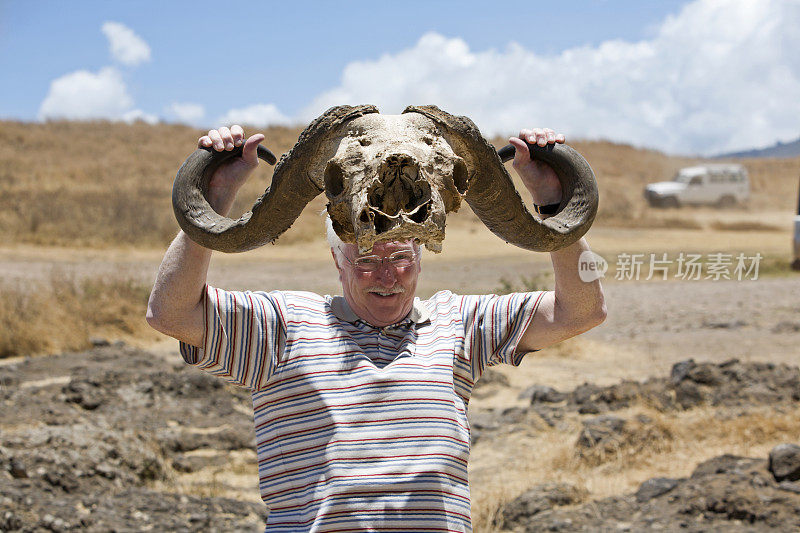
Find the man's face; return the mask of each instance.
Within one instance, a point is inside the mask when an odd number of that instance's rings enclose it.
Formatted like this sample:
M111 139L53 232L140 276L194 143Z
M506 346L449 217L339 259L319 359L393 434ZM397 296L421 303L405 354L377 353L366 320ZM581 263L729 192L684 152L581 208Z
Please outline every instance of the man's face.
M375 326L382 327L399 322L410 312L414 300L418 277L421 270L418 249L410 242L375 243L370 256L376 256L382 259L401 251L415 252L416 256L410 266L402 267L394 266L387 260L382 261L376 270L366 273L352 264L360 257L355 244L345 244L340 248L347 259L339 260L334 252L334 258L342 284L344 296L352 309L359 317Z

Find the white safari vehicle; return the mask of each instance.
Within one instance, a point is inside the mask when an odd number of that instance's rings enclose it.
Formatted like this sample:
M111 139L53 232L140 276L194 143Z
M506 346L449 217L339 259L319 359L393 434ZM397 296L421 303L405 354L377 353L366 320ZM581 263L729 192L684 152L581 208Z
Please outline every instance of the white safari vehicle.
M662 207L677 207L683 205L716 205L722 207L730 206L746 201L749 197L750 188L748 175L746 170L742 165L734 164L710 164L699 166L687 167L680 170L671 181L660 182L647 185L644 192L645 197L651 206Z

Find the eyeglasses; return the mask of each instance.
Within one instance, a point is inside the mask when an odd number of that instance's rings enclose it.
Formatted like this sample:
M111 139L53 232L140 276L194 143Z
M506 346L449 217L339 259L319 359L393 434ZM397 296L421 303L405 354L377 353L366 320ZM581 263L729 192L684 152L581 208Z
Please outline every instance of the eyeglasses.
M405 268L412 265L417 255L413 250L400 250L393 253L386 257L382 257L375 255L361 256L353 260L349 259L341 248L339 248L346 260L358 270L364 272L373 272L378 270L384 261L388 261L391 266L395 268Z

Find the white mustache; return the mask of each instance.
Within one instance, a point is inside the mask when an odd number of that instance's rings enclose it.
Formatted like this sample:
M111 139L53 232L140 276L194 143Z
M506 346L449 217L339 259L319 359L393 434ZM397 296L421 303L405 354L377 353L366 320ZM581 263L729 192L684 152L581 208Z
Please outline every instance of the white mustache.
M377 293L384 296L406 292L405 291L404 287L400 285L396 285L388 289L383 287L374 286L376 287L370 287L366 290L369 292Z

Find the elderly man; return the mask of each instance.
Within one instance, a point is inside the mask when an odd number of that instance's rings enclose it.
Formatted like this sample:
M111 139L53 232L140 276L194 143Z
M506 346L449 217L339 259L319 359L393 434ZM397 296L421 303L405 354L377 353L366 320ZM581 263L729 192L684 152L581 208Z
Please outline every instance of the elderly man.
M186 362L252 390L261 497L270 510L267 531L471 531L467 470L469 430L466 412L471 390L486 366L502 363L519 364L523 355L584 332L602 322L606 313L600 281L582 282L578 274L579 255L589 249L584 239L551 254L555 277L555 291L504 295L461 296L442 290L424 302L415 296L420 267L420 250L415 242L379 242L368 255L359 255L356 245L341 243L328 221L328 237L342 287L342 296L323 296L306 292L230 292L207 286L206 277L211 253L181 232L166 252L150 298L147 319L154 328L181 341L181 352ZM210 131L198 145L221 151L244 145L242 155L217 169L208 187L208 200L218 213L227 213L239 188L257 165L256 146L265 138L259 134L246 139L240 126ZM509 140L517 150L513 165L538 206L560 202L561 185L551 167L531 160L525 141L543 146L565 140L550 129L532 129Z

